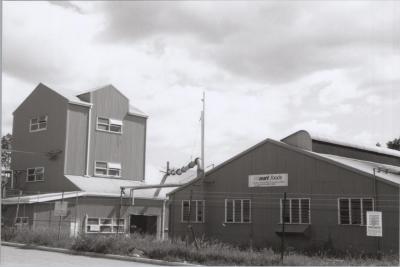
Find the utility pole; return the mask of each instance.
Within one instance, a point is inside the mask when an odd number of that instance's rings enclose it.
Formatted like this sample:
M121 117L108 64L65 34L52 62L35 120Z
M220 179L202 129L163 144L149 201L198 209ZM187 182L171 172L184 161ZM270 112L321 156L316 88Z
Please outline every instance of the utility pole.
M373 203L373 211L376 211L378 207L378 202L377 185L376 172L376 168L373 168L374 182L374 201L372 201L376 203ZM381 250L380 237L374 237L378 240L377 241L378 259L381 259ZM380 172L380 169L378 169L378 172Z
M201 157L202 173L203 179L205 175L205 153L204 149L205 143L205 137L204 139L205 133L205 93L203 90L203 94L202 103L203 107L201 115Z
M284 244L285 240L285 222L286 204L286 192L284 192L283 202L282 215L281 220L282 218L282 224L281 247L281 262L283 265L283 261L285 246Z

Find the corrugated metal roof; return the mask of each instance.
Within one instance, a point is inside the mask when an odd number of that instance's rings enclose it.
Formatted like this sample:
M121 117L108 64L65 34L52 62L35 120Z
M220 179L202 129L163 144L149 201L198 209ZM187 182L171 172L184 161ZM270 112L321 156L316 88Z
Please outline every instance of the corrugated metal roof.
M149 116L146 114L142 111L136 107L132 105L129 105L129 114L130 114L138 116L147 118Z
M95 197L105 197L120 198L120 192L116 193L108 193L92 192L74 191L69 192L64 192L64 196L62 192L52 193L41 194L21 196L6 198L2 199L2 204L7 205L11 205L19 203L22 204L40 203L43 202L54 201L64 199L68 199L78 197L92 196ZM159 198L147 197L141 196L135 192L135 198L144 199L160 200L164 200L166 198L158 197ZM141 190L137 190L138 193Z
M64 197L61 192L57 193L50 193L31 195L16 197L11 197L2 199L2 204L8 205L10 204L25 203L29 204L30 203L37 203L51 201L58 200L63 198L65 199L82 196L85 192L76 191L72 191L74 192L64 192Z
M373 175L373 171L374 167L376 170L375 174L377 178L380 178L393 183L400 185L400 167L391 165L378 163L374 162L366 161L334 155L317 153L313 152L310 152L322 157L327 158L340 163L347 166L358 170L368 174Z
M94 177L77 176L69 175L65 175L65 177L81 190L86 192L90 192L102 194L115 194L120 195L120 186L140 186L149 185L144 182L121 179L110 178ZM140 198L153 198L156 189L138 189L134 191L134 196ZM158 198L165 198L166 194L176 188L163 188L160 192ZM130 192L125 192L128 194Z
M65 98L71 103L76 104L87 106L91 106L93 104L83 101L77 97L77 92L65 89L56 89L48 87L49 88Z
M371 152L388 155L398 157L400 158L400 151L395 150L382 147L373 146L359 143L352 143L338 140L332 137L326 136L320 134L316 134L308 131L312 139L317 141L329 143L342 146L350 147Z

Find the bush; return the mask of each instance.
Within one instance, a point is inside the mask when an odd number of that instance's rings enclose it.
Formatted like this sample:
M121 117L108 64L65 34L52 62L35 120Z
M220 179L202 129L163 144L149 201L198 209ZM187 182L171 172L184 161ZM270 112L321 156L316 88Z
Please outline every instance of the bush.
M280 265L280 254L270 249L251 250L241 249L235 246L222 243L216 240L197 240L198 250L194 244L189 244L182 240L167 240L163 241L157 240L152 236L134 235L129 236L112 234L108 235L92 234L81 235L75 238L71 238L66 235L62 235L58 240L58 233L47 230L9 229L4 228L2 232L2 240L39 245L68 248L79 252L83 251L110 254L134 256L142 256L150 258L171 261L186 261L199 264L210 265L250 265L254 266L267 265ZM373 258L354 257L349 254L343 258L335 258L320 254L319 256L308 256L298 252L293 252L284 257L284 265L352 265L358 265L362 266L373 265L393 265L397 266L399 262L398 255L390 256L386 256L381 260L377 260Z

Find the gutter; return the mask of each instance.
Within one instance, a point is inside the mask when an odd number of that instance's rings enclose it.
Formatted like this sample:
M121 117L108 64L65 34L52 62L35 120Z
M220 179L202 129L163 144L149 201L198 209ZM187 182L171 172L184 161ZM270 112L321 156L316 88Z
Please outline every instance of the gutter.
M86 165L85 176L89 177L89 168L90 150L90 146L91 124L91 120L92 108L93 104L91 104L88 110L88 117L87 134L87 139L86 156ZM90 92L90 94L90 102L92 96Z

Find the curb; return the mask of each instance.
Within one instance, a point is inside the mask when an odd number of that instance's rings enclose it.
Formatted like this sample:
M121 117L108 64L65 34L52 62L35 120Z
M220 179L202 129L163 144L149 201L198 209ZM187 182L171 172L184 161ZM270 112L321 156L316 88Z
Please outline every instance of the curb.
M172 262L161 260L145 258L128 256L119 255L111 254L105 254L93 252L83 252L75 251L63 248L59 248L42 246L27 244L16 243L10 242L1 241L1 245L14 247L26 249L33 249L51 252L55 252L74 255L87 256L91 257L109 259L127 261L143 263L166 266L195 266L192 264L181 262Z

